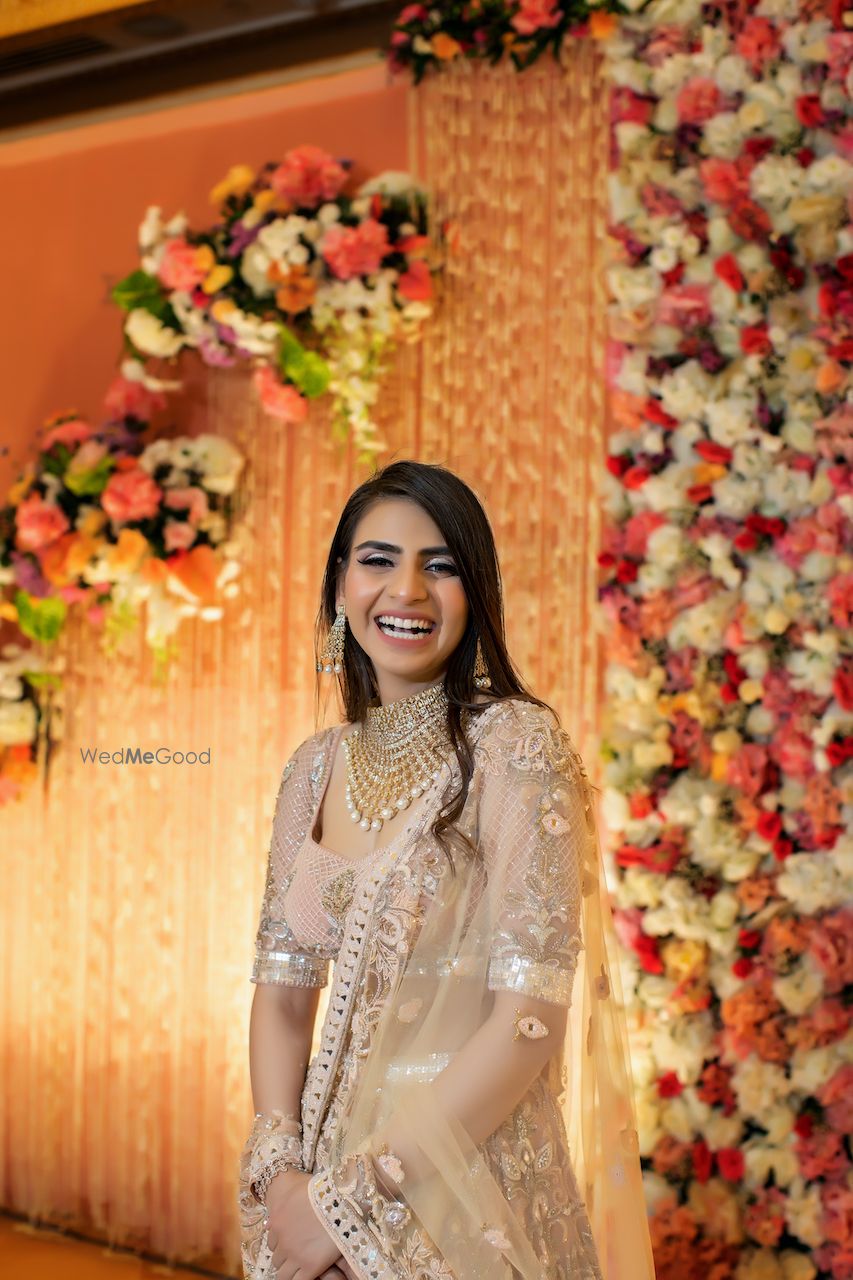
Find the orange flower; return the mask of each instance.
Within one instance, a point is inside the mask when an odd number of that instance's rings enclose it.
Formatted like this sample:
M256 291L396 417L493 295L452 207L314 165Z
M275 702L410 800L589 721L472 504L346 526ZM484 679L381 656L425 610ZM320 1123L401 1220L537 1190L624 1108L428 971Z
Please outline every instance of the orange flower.
M142 562L140 575L144 581L154 584L161 583L168 577L169 569L164 561L153 556Z
M168 559L168 568L177 579L191 592L205 603L213 603L216 598L216 581L219 571L219 561L213 549L205 544L200 544L185 552L180 552Z
M64 586L69 582L68 559L69 555L79 536L74 532L67 532L39 551L39 561L42 573L47 580L57 586Z
M818 370L815 379L815 386L817 391L823 394L828 394L838 389L844 380L844 372L839 364L833 360L827 360Z
M120 531L118 542L109 548L107 557L110 568L120 572L133 572L138 566L149 547L148 541L140 531L125 527Z
M616 20L615 15L594 10L589 16L589 34L594 39L601 40L609 38L616 29Z
M620 389L615 389L610 396L610 407L615 422L620 426L631 430L638 431L645 426L645 418L644 414L645 402L644 398Z
M310 307L316 293L316 282L308 272L305 266L295 265L283 272L276 262L269 267L268 276L273 283L278 283L280 287L276 290L276 301L280 309L290 314L297 314Z
M447 61L451 60L459 54L461 47L457 41L450 36L443 32L438 32L432 38L430 42L433 54L440 60Z

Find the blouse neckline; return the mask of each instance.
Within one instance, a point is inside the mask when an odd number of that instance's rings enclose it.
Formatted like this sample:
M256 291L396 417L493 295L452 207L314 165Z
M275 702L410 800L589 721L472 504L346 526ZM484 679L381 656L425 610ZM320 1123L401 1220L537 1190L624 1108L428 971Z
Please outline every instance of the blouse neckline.
M352 856L333 850L316 840L314 833L319 815L324 803L331 779L336 751L341 735L348 724L344 723L333 728L329 736L324 764L319 798L314 807L308 828L307 841L312 847L343 863L354 866L366 864L374 858L383 855L396 848L397 842L404 839L418 826L429 808L429 798L433 790L445 775L443 769L438 779L433 779L420 798L422 805L417 818L412 820L403 828L395 833L391 840L364 854L357 856Z
M365 854L355 857L333 850L316 840L313 833L329 787L337 747L347 721L329 730L319 797L313 808L305 841L313 848L342 863L356 867L367 864L372 859L395 849L398 842L404 840L423 825L423 820L429 811L433 791L446 777L444 769L431 782L420 798L422 804L417 818L413 819L388 842ZM504 699L484 709L474 722L477 729L489 718L489 713L502 706ZM458 764L453 758L448 766L452 771ZM474 736L474 745L479 736L477 732Z

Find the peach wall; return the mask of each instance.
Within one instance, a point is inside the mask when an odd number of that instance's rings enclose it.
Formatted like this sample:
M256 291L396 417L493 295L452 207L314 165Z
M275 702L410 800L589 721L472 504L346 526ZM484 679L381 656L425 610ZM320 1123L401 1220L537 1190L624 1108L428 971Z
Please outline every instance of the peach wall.
M406 168L407 92L403 85L389 87L383 65L377 64L284 85L197 101L14 141L0 147L0 240L4 269L4 304L0 309L0 495L16 475L45 416L69 407L95 417L120 352L120 314L108 297L111 286L136 265L136 230L148 204L161 204L165 213L183 209L200 224L212 216L207 192L234 162L257 164L280 157L293 145L311 142L354 160L363 176L388 168Z

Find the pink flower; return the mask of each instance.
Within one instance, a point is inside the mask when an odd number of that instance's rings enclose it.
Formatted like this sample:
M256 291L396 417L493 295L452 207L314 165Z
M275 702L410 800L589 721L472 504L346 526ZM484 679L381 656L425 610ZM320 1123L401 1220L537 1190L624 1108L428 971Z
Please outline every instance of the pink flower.
M794 724L788 723L780 726L778 732L774 734L768 745L771 757L778 763L784 775L806 780L814 774L814 748L811 739Z
M101 441L90 439L81 445L69 462L66 474L80 473L92 470L98 465L107 453L107 445Z
M270 184L275 192L296 207L315 207L325 201L333 200L344 186L347 176L347 170L330 155L320 148L308 144L291 150L286 154L283 162L271 173Z
M640 95L626 86L616 86L611 94L610 109L610 115L611 123L617 123L626 121L643 124L647 124L651 118L654 110L654 103L652 99Z
M186 522L169 520L164 525L164 541L165 549L169 552L188 549L196 539L196 532L192 525Z
M665 291L659 298L656 319L659 324L670 325L684 330L707 324L711 317L711 311L708 285L699 283L675 286Z
M827 1083L818 1090L816 1095L825 1109L827 1122L837 1134L853 1134L853 1063L846 1063L837 1070Z
M821 1190L821 1197L824 1211L822 1219L822 1226L826 1239L835 1243L849 1247L853 1246L853 1190L842 1181L826 1183Z
M164 505L171 509L187 509L187 520L193 525L197 524L210 511L206 492L197 486L187 486L189 487L171 489L166 493Z
M397 282L398 291L409 300L426 300L432 297L432 283L430 271L428 265L419 259L411 262L407 271L401 274Z
M400 26L407 25L413 22L423 20L427 15L428 11L426 7L421 4L414 3L405 6L396 19L396 24Z
M846 985L853 984L853 909L845 908L825 916L815 924L810 937L809 951L825 976L826 991L830 994L839 993Z
M699 174L707 199L724 206L732 204L738 199L747 195L749 189L748 178L740 172L734 162L716 157L712 157L699 162Z
M824 590L830 601L832 624L845 630L853 624L853 571L836 575Z
M721 108L723 96L716 82L708 77L697 76L686 82L677 95L676 104L679 119L683 123L703 124L712 118Z
M49 429L41 439L39 445L40 450L46 452L56 443L70 445L84 441L93 434L93 429L89 424L78 418L60 423Z
M326 232L321 244L322 255L334 275L345 280L357 276L369 275L378 271L383 257L389 251L387 227L373 218L369 218L356 227L333 226Z
M138 465L126 469L118 470L112 474L101 496L101 505L111 519L118 523L141 520L155 516L159 513L162 490L149 474Z
M147 422L155 412L162 411L166 406L166 396L160 392L149 391L142 382L125 378L122 374L118 374L111 383L104 400L104 407L109 416L116 419L130 417Z
M511 20L511 26L522 35L529 35L542 28L552 28L558 25L563 16L562 12L557 6L557 0L520 0L519 10Z
M32 493L18 505L15 514L17 531L16 544L21 551L36 551L48 545L68 530L69 522L63 511L53 503L47 501L36 493Z
M823 1177L843 1176L847 1168L847 1159L841 1134L818 1128L811 1135L798 1137L796 1145L796 1154L803 1177L810 1181Z
M775 26L766 18L758 16L749 16L745 21L736 39L736 49L738 54L750 63L754 73L759 73L764 63L777 56L781 49L781 42Z
M308 401L292 384L283 384L268 366L262 366L256 371L253 379L263 408L268 413L286 423L298 423L305 419L308 408Z
M167 242L157 272L159 279L168 289L191 291L206 278L208 271L198 265L198 256L196 248L188 243L183 237L178 237Z

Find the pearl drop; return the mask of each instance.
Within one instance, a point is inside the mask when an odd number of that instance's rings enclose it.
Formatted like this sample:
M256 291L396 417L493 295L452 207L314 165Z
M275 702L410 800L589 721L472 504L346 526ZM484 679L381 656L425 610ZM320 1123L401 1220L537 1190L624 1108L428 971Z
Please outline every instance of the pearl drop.
M422 793L422 789L420 785L416 784L410 789L410 794L412 798L418 798Z
M334 665L334 672L336 673L340 673L342 669L341 664L337 661Z
M357 823L360 822L361 816L360 811L354 808L351 812L351 817L353 821Z
M371 826L370 818L363 817L359 823L360 827L364 830L369 830Z
M331 664L326 664L324 670L327 673L331 673L333 669Z
M378 817L375 817L370 824L371 829L377 830L381 829L382 825L382 819Z
M406 795L402 796L395 801L395 805L397 809L402 810L408 807L410 801L409 797Z
M394 814L394 809L386 807L381 810L381 814L382 818L387 820L393 818Z

